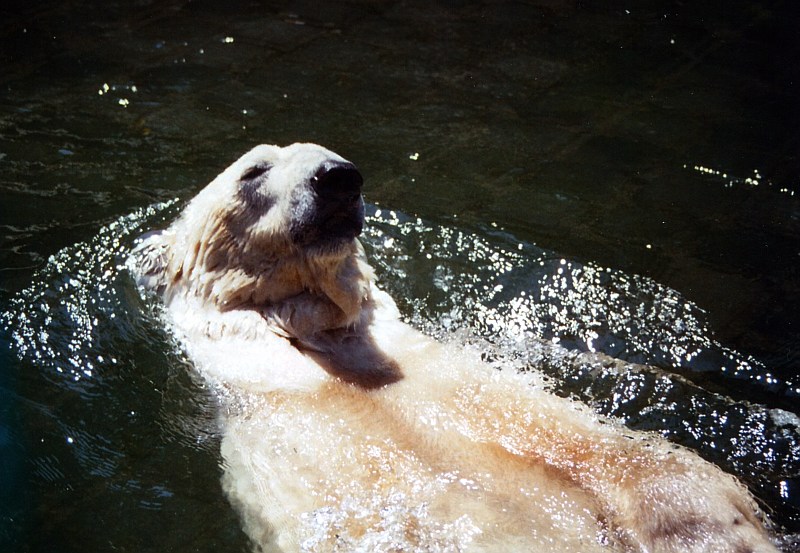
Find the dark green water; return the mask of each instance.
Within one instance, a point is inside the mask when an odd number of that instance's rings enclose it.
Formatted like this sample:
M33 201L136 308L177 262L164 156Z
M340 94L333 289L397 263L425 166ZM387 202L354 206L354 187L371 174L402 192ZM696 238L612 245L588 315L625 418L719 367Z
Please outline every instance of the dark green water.
M487 352L552 375L554 391L579 397L599 410L687 445L742 478L770 511L785 550L800 551L800 107L800 14L792 2L541 2L206 2L6 3L0 9L0 308L0 551L247 551L249 545L220 489L213 403L121 266L133 237L173 216L182 202L254 143L319 142L357 163L364 175L371 217L365 240L385 287L398 299L407 318L442 336L463 328L488 341ZM655 367L611 366L591 350Z

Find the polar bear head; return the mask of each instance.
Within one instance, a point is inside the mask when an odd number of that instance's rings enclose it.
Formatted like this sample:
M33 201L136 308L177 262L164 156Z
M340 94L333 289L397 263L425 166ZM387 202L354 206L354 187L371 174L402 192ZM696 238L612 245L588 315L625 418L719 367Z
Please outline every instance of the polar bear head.
M237 160L205 188L193 201L204 215L218 215L220 229L236 241L237 256L243 251L257 251L256 257L269 253L284 257L301 254L319 256L336 254L361 233L364 217L364 205L361 197L362 177L354 165L331 151L313 144L295 144L283 148L269 145L257 146Z
M239 237L242 245L263 250L276 250L284 258L287 254L322 255L335 254L361 233L364 217L364 205L361 197L362 177L354 165L325 148L310 144L294 144L284 148L266 145L258 146L243 156L218 177L207 189L211 198L229 197L229 204L225 210L223 224L231 234Z
M354 165L333 152L315 144L294 144L286 147L260 145L245 154L220 174L190 201L179 218L166 230L145 236L134 253L134 270L141 284L162 294L167 303L177 296L198 298L222 311L239 308L258 309L278 321L287 333L302 335L357 324L365 303L370 301L372 274L357 238L364 224L364 204L361 195L362 177Z

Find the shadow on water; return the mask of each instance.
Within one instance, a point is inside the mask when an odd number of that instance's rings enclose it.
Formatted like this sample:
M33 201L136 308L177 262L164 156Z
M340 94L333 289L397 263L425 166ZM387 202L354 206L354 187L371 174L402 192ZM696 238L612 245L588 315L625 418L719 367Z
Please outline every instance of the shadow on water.
M744 479L782 527L786 551L800 551L798 372L800 364L800 141L799 68L798 9L790 2L610 2L546 0L483 2L308 2L297 0L228 3L144 0L131 3L11 2L0 7L0 296L3 321L0 378L0 488L0 549L20 551L135 550L245 551L250 548L220 490L214 401L159 324L157 308L141 298L119 265L135 234L175 215L174 197L185 198L256 142L319 141L360 165L372 205L366 243L385 287L399 300L407 317L438 337L478 342L487 356L549 374L554 392L574 396L636 428L653 430L686 445Z

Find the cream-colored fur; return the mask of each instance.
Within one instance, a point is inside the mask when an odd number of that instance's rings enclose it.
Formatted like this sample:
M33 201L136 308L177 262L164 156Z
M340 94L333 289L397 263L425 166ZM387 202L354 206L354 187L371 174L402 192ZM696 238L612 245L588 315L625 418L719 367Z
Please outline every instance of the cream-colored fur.
M546 393L534 379L482 363L478 354L461 346L438 343L403 323L391 298L378 288L357 238L363 216L359 175L343 158L317 145L297 144L288 147L258 146L240 158L197 195L168 229L145 237L132 256L138 282L162 295L173 327L202 375L217 385L224 400L222 451L225 487L258 551L454 551L587 552L608 551L735 553L776 551L765 536L753 499L735 479L686 450L601 419L581 405Z

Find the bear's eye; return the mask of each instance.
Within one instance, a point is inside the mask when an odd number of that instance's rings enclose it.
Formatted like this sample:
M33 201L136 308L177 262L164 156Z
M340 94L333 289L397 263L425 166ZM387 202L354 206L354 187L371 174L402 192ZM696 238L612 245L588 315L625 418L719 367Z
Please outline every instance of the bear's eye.
M238 195L248 207L250 213L257 216L266 213L273 205L274 201L264 189L265 183L264 177L272 167L271 163L261 162L250 167L243 172L239 179L238 186Z
M247 181L252 180L261 176L265 174L272 168L271 164L264 162L255 165L245 170L240 177L240 181Z

